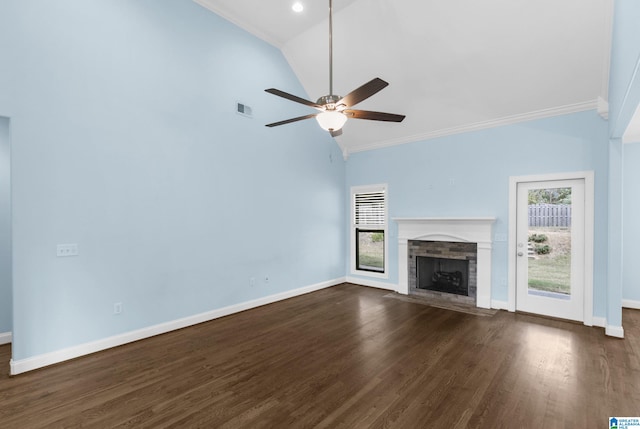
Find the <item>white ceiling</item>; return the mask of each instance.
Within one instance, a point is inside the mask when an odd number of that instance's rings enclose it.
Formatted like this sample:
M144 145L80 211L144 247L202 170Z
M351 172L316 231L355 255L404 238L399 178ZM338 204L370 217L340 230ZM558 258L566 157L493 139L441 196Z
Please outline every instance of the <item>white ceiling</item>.
M347 153L565 113L595 109L598 98L607 99L612 13L612 0L334 0L334 92L342 96L377 76L390 83L389 87L360 104L356 108L402 114L408 116L403 123L385 123L362 120L348 120L342 136L336 139ZM312 100L328 94L328 0L298 0L306 6L304 13L296 14L291 9L294 0L194 0L281 49ZM274 111L286 101L273 96ZM314 111L300 106L300 116ZM286 119L274 113L273 121Z

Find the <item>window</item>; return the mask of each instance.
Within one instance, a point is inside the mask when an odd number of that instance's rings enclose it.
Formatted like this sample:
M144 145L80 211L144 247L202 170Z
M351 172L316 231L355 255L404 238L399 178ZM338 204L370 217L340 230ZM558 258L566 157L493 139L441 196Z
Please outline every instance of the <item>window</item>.
M353 271L360 274L386 277L387 227L386 185L352 188L352 263Z

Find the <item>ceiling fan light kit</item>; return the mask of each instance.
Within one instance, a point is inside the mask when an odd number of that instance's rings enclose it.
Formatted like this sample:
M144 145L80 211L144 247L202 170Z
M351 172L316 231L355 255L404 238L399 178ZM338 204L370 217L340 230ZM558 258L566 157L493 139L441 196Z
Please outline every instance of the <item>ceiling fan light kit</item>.
M264 90L272 94L316 109L320 112L273 123L265 125L270 128L315 117L321 127L335 137L341 134L341 130L348 118L392 122L402 122L406 116L394 114L350 109L355 105L377 93L389 84L383 80L376 78L356 89L343 98L333 94L333 39L332 35L333 25L333 0L329 0L329 95L321 96L316 103L310 101L274 88Z
M347 120L347 116L339 111L332 110L327 110L317 115L316 118L321 128L327 131L332 132L339 131L343 127Z

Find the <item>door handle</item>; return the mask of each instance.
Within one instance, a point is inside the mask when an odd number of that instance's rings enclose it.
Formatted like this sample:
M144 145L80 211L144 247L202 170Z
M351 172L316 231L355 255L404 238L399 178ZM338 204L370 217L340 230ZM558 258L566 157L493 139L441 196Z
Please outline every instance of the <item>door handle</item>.
M525 254L523 252L519 252L516 254L520 257L521 257Z

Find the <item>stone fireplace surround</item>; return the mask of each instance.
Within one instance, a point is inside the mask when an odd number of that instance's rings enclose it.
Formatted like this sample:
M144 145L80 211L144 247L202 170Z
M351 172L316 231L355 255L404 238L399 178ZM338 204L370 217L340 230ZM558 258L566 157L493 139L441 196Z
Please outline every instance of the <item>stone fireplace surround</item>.
M415 240L408 240L408 257L409 261L408 270L409 292L412 293L431 289L420 289L418 283L419 265L418 261L419 257L436 258L447 261L456 260L466 261L468 264L467 269L463 276L465 283L467 294L457 296L465 296L471 298L475 301L477 289L476 285L477 259L477 247L476 243Z
M477 275L476 306L482 308L491 308L491 280L492 228L496 219L492 217L481 217L479 218L396 218L392 219L398 224L398 268L399 272L398 285L398 292L407 295L409 294L409 273L408 244L409 240L477 243Z

